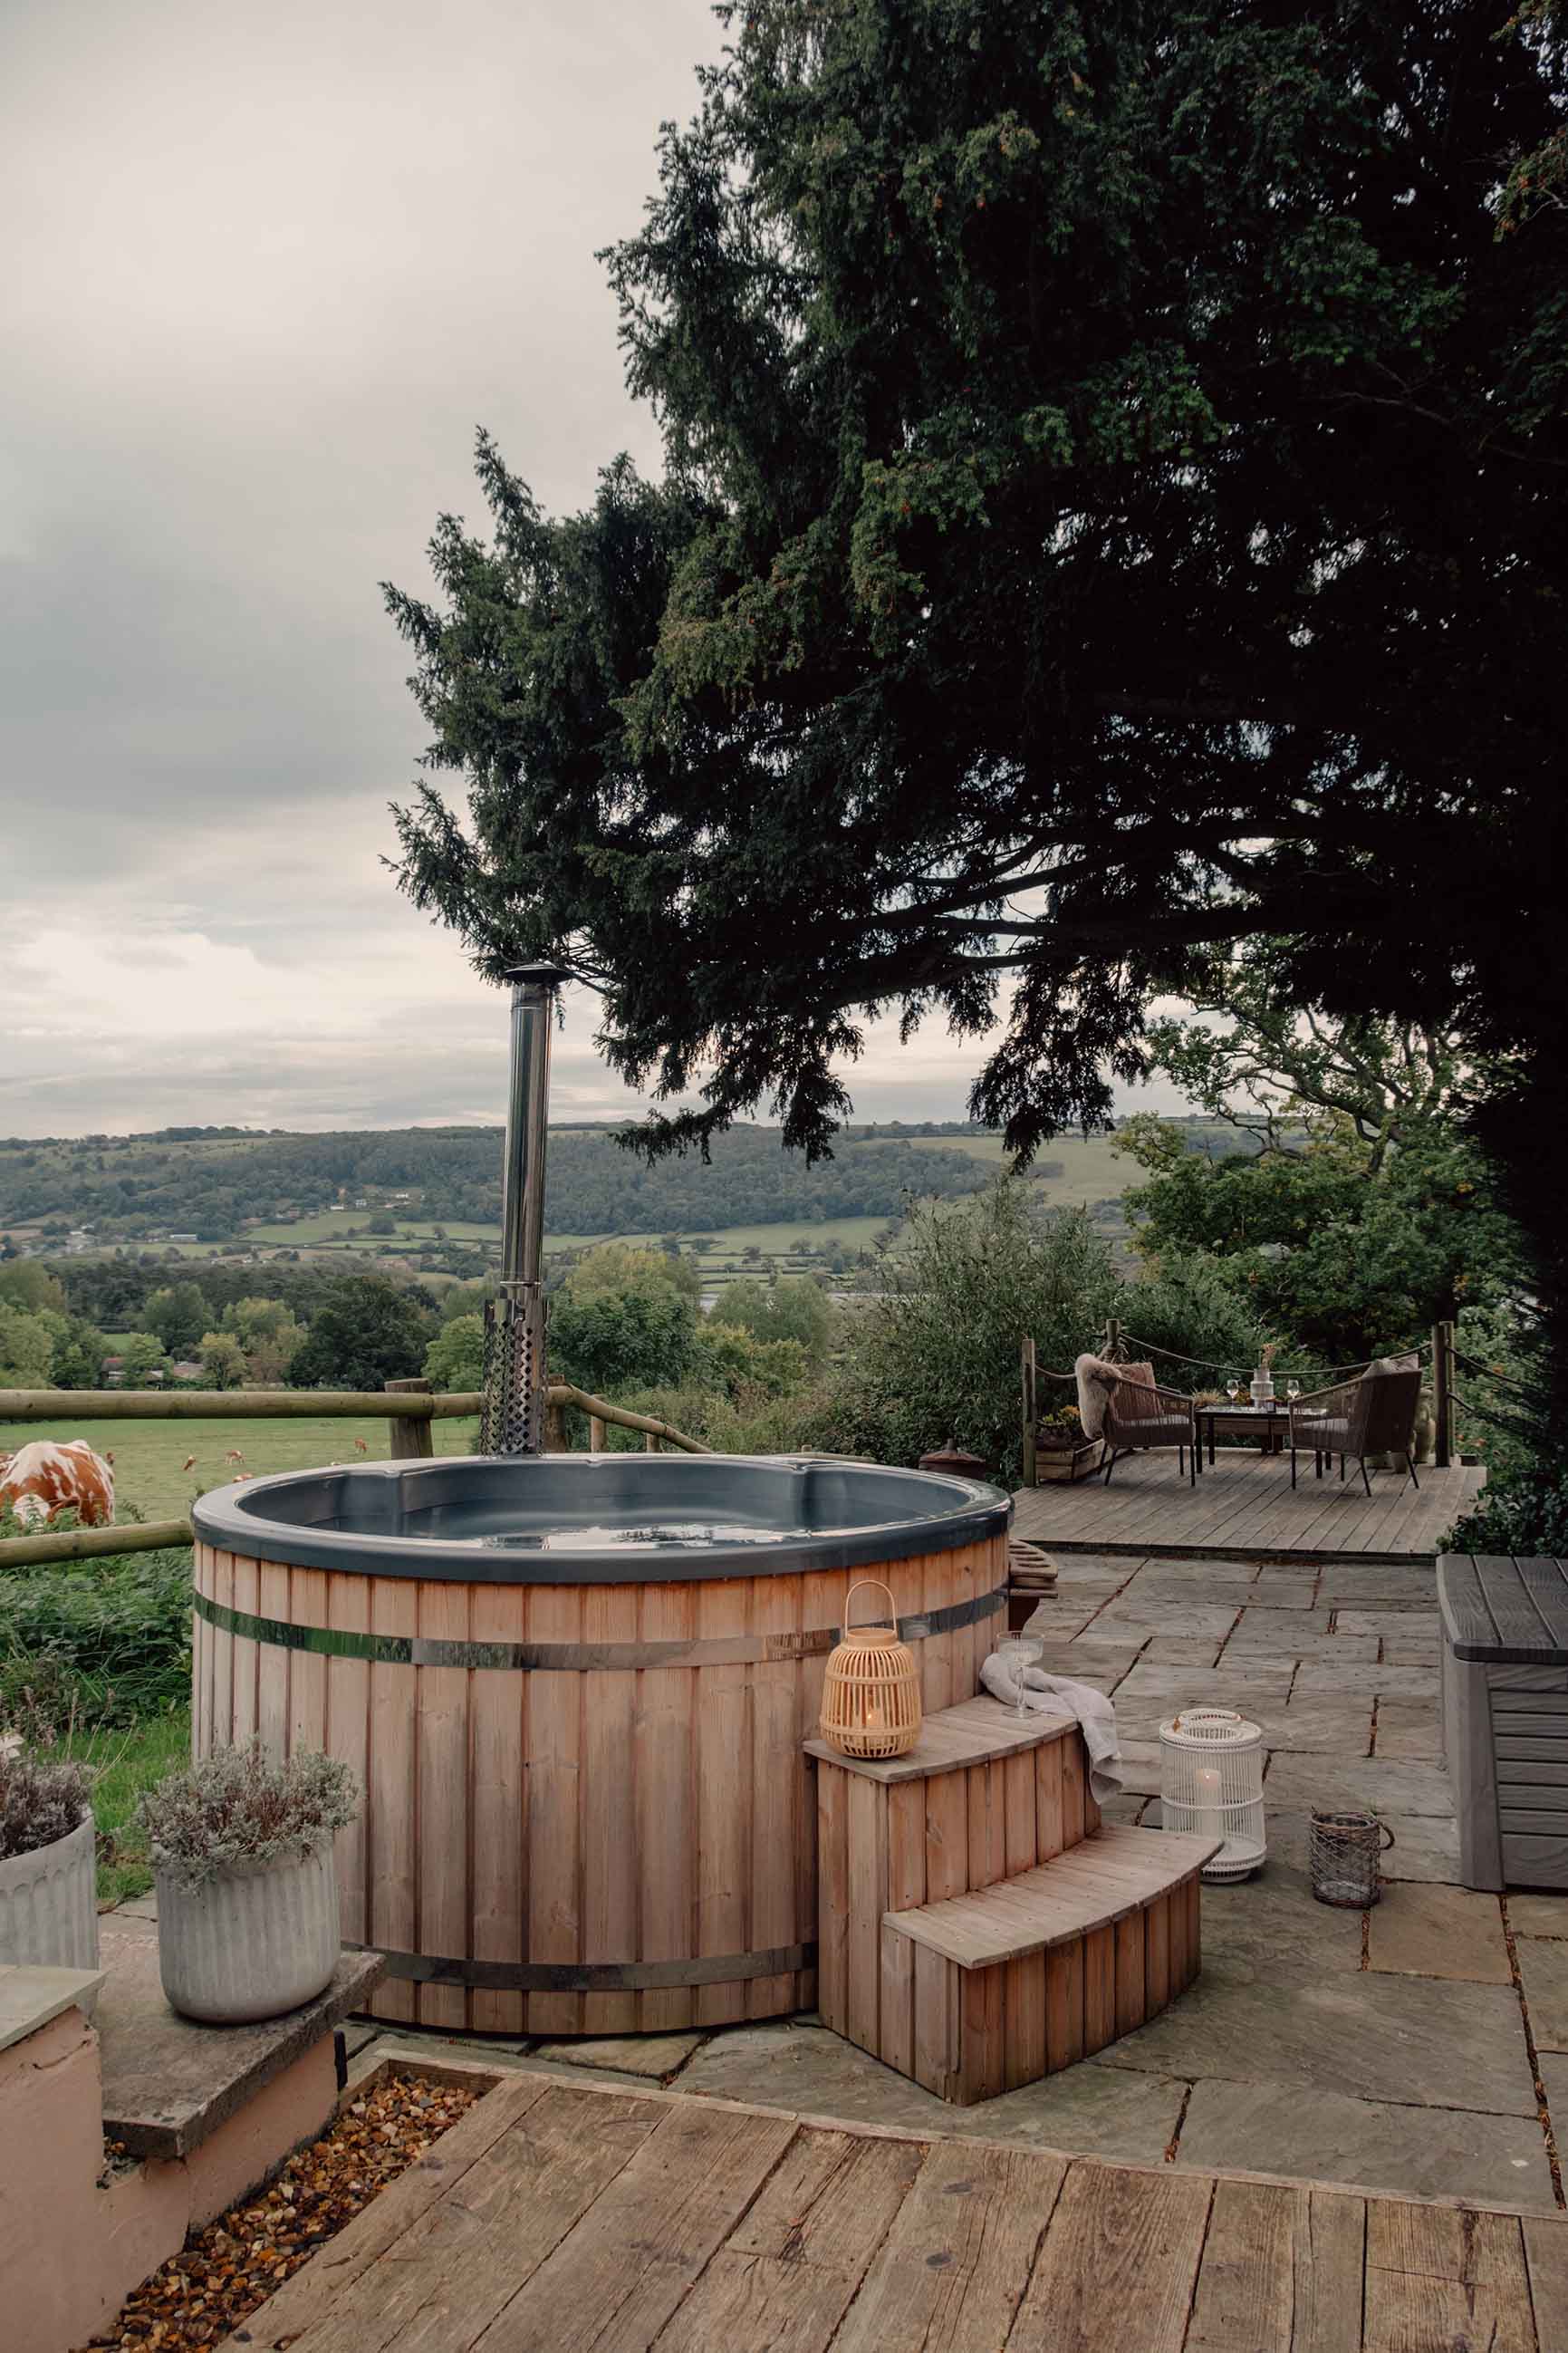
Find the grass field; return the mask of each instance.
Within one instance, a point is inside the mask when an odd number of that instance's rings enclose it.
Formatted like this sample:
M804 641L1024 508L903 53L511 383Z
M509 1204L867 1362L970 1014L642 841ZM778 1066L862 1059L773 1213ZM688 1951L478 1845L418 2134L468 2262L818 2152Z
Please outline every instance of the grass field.
M318 1418L264 1419L233 1418L184 1421L72 1422L68 1392L62 1392L58 1423L0 1424L0 1451L10 1451L38 1436L86 1437L100 1450L114 1452L117 1516L124 1518L129 1505L147 1522L184 1516L195 1497L243 1473L253 1475L355 1460L384 1460L389 1452L390 1423L384 1419ZM477 1420L450 1419L434 1424L436 1451L443 1455L471 1452L477 1443ZM244 1456L238 1464L225 1460L231 1448ZM190 1455L196 1459L190 1471L183 1467ZM363 1457L354 1440L365 1441Z
M117 1903L144 1893L153 1883L143 1837L134 1820L135 1803L142 1792L190 1759L190 1718L183 1708L145 1720L129 1730L97 1732L89 1741L75 1743L69 1752L91 1766L96 1773L91 1801L100 1846L98 1893L100 1903Z
M1108 1135L1082 1136L1064 1135L1041 1147L1040 1160L1062 1163L1062 1173L1034 1178L1047 1205L1053 1208L1071 1207L1117 1197L1141 1176L1135 1162L1113 1150L1114 1137ZM999 1135L984 1136L906 1139L918 1149L960 1151L1000 1167L1006 1158Z

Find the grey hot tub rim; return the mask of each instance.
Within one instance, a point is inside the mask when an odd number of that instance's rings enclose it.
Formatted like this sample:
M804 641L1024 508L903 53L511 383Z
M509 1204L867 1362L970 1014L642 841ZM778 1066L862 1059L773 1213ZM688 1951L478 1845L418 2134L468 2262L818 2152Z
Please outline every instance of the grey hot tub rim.
M989 1541L1005 1534L1014 1511L1010 1496L990 1484L956 1476L806 1456L658 1456L628 1453L513 1458L476 1456L328 1467L238 1482L200 1497L191 1512L196 1539L217 1552L353 1575L504 1584L607 1585L730 1578L877 1567ZM660 1537L658 1527L686 1520L731 1531L711 1539ZM539 1536L515 1525L531 1514Z

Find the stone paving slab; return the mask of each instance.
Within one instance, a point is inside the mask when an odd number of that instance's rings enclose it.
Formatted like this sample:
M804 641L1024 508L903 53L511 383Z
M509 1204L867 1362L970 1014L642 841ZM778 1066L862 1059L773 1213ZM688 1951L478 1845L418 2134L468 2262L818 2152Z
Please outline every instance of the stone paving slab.
M1202 2082L1194 2085L1175 2161L1184 2166L1284 2173L1424 2198L1463 2197L1553 2212L1556 2209L1543 2137L1536 2118L1400 2105L1279 2083Z
M1434 1644L1436 1641L1436 1604L1434 1596L1430 1619L1426 1609L1364 1610L1346 1607L1335 1609L1336 1630L1350 1636L1373 1638L1378 1641L1404 1641L1427 1628Z
M1292 1688L1292 1671L1286 1666L1240 1670L1223 1667L1211 1670L1162 1662L1138 1662L1118 1691L1118 1704L1146 1698L1189 1704L1240 1705L1246 1701L1284 1703Z
M1390 1605L1408 1604L1436 1610L1436 1569L1396 1563L1370 1561L1363 1563L1324 1563L1319 1581L1320 1600L1352 1609L1380 1609Z
M1177 2076L1271 2082L1336 2093L1353 2084L1359 2095L1414 2106L1458 2106L1486 2113L1536 2116L1537 2103L1514 1991L1507 1989L1371 1973L1319 1972L1277 1962L1266 1973L1227 1955L1205 1956L1201 1978L1171 2009L1103 2053L1103 2063Z
M1349 1810L1367 1808L1381 1814L1427 1815L1452 1820L1452 1798L1447 1774L1436 1766L1373 1757L1329 1759L1280 1755L1272 1759L1266 1780L1265 1799L1306 1812L1313 1806Z
M1175 1663L1214 1667L1219 1653L1219 1644L1216 1637L1153 1636L1143 1647L1140 1657L1150 1663Z
M572 2066L641 2077L662 2084L672 2079L709 2038L702 2032L671 2032L605 2038L587 2037L567 2041L542 2042L537 2046L537 2056Z
M1436 1699L1438 1689L1437 1668L1391 1662L1366 1663L1313 1657L1304 1661L1298 1669L1292 1695L1311 1692L1342 1695L1360 1694Z
M1202 1900L1202 1927L1205 1965L1221 1961L1257 1976L1268 1977L1280 1964L1341 1973L1360 1973L1362 1955L1362 1915L1314 1902L1306 1866L1274 1851L1269 1824L1270 1853L1260 1873L1230 1886L1205 1886Z
M1128 2073L1090 2062L993 2100L964 2108L942 2101L825 2029L790 2021L734 2030L714 2038L678 2078L680 2092L950 2137L955 2135L1137 2162L1160 2163L1177 2127L1186 2084L1151 2073L1133 2084Z
M1220 1662L1225 1669L1243 1667L1256 1661L1261 1667L1272 1663L1312 1661L1336 1669L1343 1666L1376 1664L1379 1660L1379 1645L1370 1639L1348 1637L1331 1633L1306 1634L1293 1641L1289 1634L1289 1613L1250 1613L1226 1643ZM1248 1621L1266 1615L1272 1620L1254 1640L1247 1639Z
M1510 1923L1516 1936L1538 1937L1568 1937L1568 1894L1510 1892L1507 1898Z
M1568 1946L1557 1941L1522 1937L1515 1940L1526 2001L1537 2050L1568 2053ZM1564 2137L1568 2141L1568 2116L1563 2116Z
M1369 1966L1371 1970L1510 1986L1512 1978L1497 1897L1446 1884L1409 1883L1390 1886L1368 1917Z
M1382 1855L1382 1874L1386 1881L1458 1883L1458 1842L1457 1823L1438 1817L1386 1814L1382 1817L1394 1832L1395 1844ZM1305 1869L1308 1860L1309 1834L1307 1812L1274 1805L1268 1801L1268 1778L1265 1779L1265 1794L1269 1847Z
M1198 1636L1213 1635L1222 1641L1236 1624L1239 1606L1227 1601L1203 1604L1190 1602L1164 1603L1156 1599L1144 1603L1135 1597L1122 1596L1100 1614L1095 1622L1097 1638L1144 1641L1154 1634Z
M1311 1636L1330 1637L1331 1611L1321 1607L1283 1609L1277 1607L1249 1605L1231 1637L1228 1646L1264 1649L1275 1646L1284 1651Z
M1436 1764L1440 1747L1438 1712L1436 1702L1382 1698L1378 1703L1375 1755L1380 1759Z

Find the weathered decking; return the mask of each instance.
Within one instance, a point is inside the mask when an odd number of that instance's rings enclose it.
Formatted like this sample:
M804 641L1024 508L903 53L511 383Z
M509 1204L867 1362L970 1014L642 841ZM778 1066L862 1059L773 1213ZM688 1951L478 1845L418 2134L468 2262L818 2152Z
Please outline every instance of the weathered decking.
M1478 1467L1421 1470L1418 1491L1399 1472L1373 1472L1370 1500L1352 1463L1342 1484L1335 1469L1318 1480L1309 1455L1299 1465L1299 1485L1291 1490L1288 1455L1264 1455L1251 1449L1225 1449L1191 1487L1173 1453L1153 1452L1118 1461L1109 1486L1099 1477L1017 1493L1015 1533L1048 1547L1116 1555L1198 1556L1254 1560L1307 1556L1317 1560L1434 1560L1447 1529L1473 1504L1486 1474Z
M227 2341L307 2353L1432 2353L1487 2346L1496 2353L1562 2353L1568 2327L1568 2221L1185 2171L1137 2169L959 2139L936 2140L668 2094L629 2095L528 2073L494 2091Z

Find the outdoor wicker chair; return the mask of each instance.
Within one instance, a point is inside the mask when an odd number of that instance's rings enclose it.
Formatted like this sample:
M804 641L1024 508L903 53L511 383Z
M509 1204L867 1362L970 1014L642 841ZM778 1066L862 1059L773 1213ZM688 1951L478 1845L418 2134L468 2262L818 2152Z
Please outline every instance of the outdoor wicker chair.
M1156 1385L1151 1365L1129 1363L1110 1373L1109 1366L1094 1377L1105 1394L1106 1403L1101 1433L1106 1445L1105 1482L1109 1483L1116 1460L1131 1452L1174 1446L1178 1452L1178 1468L1186 1471L1190 1484L1195 1484L1199 1458L1192 1398L1185 1394Z
M1289 1408L1292 1487L1297 1483L1297 1450L1313 1450L1315 1474L1321 1477L1325 1458L1339 1456L1342 1482L1347 1459L1357 1458L1368 1496L1372 1493L1366 1459L1370 1455L1386 1454L1403 1457L1410 1480L1416 1488L1414 1429L1419 1404L1421 1372L1418 1364L1411 1368L1373 1365L1359 1378L1294 1399Z

